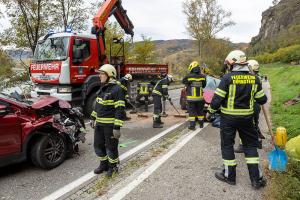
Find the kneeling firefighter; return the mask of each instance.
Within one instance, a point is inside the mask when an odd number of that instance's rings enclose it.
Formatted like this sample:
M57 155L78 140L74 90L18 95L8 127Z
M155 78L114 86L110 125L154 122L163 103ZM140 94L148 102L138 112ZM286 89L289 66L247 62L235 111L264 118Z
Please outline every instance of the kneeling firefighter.
M107 176L110 177L119 170L117 166L119 162L118 146L120 135L121 137L120 129L123 125L122 117L125 107L125 99L124 94L121 87L117 84L116 77L117 73L115 67L109 64L105 64L100 68L100 72L99 76L101 83L101 87L98 92L95 108L91 115L91 116L95 123L93 123L95 129L94 138L94 150L100 161L100 165L94 171L95 174L99 174L107 171Z
M187 91L187 100L188 104L189 120L190 124L189 125L189 129L191 130L195 130L197 120L199 122L200 128L203 128L204 124L204 110L203 112L205 102L203 96L203 88L205 88L206 84L206 76L202 74L201 73L201 69L199 64L196 60L190 64L188 70L189 68L190 73L183 79L182 83L186 85Z
M163 74L161 76L162 79L157 82L153 89L152 95L153 97L154 110L153 117L153 128L163 128L163 122L161 121L162 105L162 99L167 99L171 102L171 98L169 98L168 90L168 86L173 80L171 75Z
M265 104L267 101L267 97L263 91L260 79L256 76L250 73L245 53L241 51L237 50L230 52L225 61L225 63L231 72L223 76L219 85L215 92L213 99L208 109L207 118L210 119L210 113L215 113L221 106L221 122L220 127L221 147L224 169L220 172L215 172L215 177L220 180L229 184L234 185L236 184L236 163L233 145L234 147L236 132L238 131L241 139L250 177L251 183L253 188L258 189L266 185L266 181L263 177L259 167L259 157L257 149L258 145L258 134L253 123L254 101L261 105Z
M142 101L141 99L144 98L145 111L148 112L149 98L150 94L152 91L152 87L153 87L150 82L145 81L143 82L138 83L138 95L136 99L141 105Z

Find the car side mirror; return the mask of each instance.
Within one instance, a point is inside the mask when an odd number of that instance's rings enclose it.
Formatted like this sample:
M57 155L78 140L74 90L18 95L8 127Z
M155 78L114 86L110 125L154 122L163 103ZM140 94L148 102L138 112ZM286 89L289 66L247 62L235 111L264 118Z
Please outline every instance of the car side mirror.
M7 114L8 112L7 106L1 105L0 106L0 116L3 116Z

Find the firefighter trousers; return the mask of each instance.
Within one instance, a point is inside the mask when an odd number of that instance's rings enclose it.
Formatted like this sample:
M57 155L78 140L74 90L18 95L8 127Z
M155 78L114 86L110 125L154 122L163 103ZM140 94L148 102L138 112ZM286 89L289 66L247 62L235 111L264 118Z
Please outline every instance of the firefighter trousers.
M113 126L96 125L94 135L94 149L96 154L100 160L101 161L108 161L110 166L115 166L119 163L119 159L118 146L119 140L114 138L113 135Z
M236 163L234 151L234 146L236 133L238 130L239 136L241 139L248 169L251 182L252 181L257 181L262 176L259 167L259 157L257 149L258 145L258 134L255 128L253 121L253 116L234 116L222 114L221 115L220 133L221 137L221 148L224 167L224 173L225 177L229 178L230 180L235 181L236 177Z
M255 103L254 106L254 120L255 128L259 135L261 134L261 132L259 126L259 118L261 110L261 106L259 104Z
M189 100L188 105L189 121L191 126L196 126L196 121L199 120L204 120L204 110L203 112L205 101L204 103L204 99L203 101L190 101Z
M153 95L154 110L153 117L154 121L159 120L161 116L162 110L162 97L158 95Z

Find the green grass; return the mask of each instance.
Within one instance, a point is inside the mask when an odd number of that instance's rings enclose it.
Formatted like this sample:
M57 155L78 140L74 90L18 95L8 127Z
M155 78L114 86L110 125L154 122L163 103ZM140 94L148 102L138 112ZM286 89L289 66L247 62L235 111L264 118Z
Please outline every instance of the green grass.
M300 66L294 66L278 63L272 64L264 65L261 70L262 74L268 75L270 82L271 86L272 100L272 107L271 111L272 115L272 120L275 127L282 126L287 129L289 138L295 137L300 134L300 103L292 106L286 107L284 105L285 102L289 100L294 98L300 94Z
M292 106L286 107L284 105L285 102L296 97L300 94L300 66L295 66L284 64L278 63L263 65L261 72L265 75L268 75L270 82L271 86L272 100L272 109L271 107L272 120L274 128L281 126L285 127L287 129L289 138L295 137L300 134L300 103ZM300 163L296 162L290 161L288 165L286 173L270 172L270 179L267 191L266 199L275 199L280 200L293 199L300 200Z

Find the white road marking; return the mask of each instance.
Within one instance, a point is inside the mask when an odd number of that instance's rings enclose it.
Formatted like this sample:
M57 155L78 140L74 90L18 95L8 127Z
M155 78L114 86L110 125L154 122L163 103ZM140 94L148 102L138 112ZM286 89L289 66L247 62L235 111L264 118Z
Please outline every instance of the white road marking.
M181 140L177 145L164 155L156 161L150 166L141 174L134 180L128 184L123 188L113 195L110 199L111 200L121 200L140 184L154 172L163 164L176 153L183 147L195 136L203 130L202 128L191 133L188 133L186 137L186 135L182 136ZM205 128L208 124L207 122L204 127ZM97 199L101 200L101 197Z
M72 182L58 190L54 192L48 196L45 197L41 200L54 200L62 198L69 193L79 187L85 183L93 179L98 175L95 175L92 171L76 180ZM146 147L157 140L161 138L170 132L176 129L185 123L183 122L184 123L179 123L165 130L159 134L153 137L139 145L132 149L124 153L120 156L120 161L122 161Z

